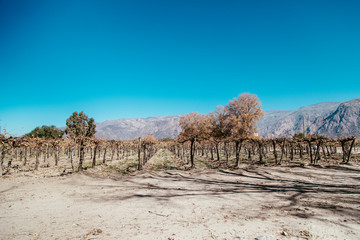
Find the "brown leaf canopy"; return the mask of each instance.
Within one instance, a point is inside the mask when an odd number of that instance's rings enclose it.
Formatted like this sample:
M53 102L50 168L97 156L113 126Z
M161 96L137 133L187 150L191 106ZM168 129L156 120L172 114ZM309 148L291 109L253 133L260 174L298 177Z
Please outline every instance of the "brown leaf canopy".
M205 139L209 136L210 132L210 127L208 115L204 114L200 114L196 112L191 112L193 113L186 114L182 116L181 117L179 122L180 128L181 126L182 131L179 136L179 140L182 141L188 141L201 140Z
M254 134L257 130L256 125L262 116L264 116L264 113L261 108L261 104L256 95L251 94L247 93L243 93L238 96L239 97L229 101L228 105L225 106L225 108L229 118L229 122L231 130L231 138L234 140L239 139L246 138Z
M256 124L264 114L261 108L261 104L256 95L254 95L247 93L243 93L229 102L225 107L219 105L217 109L209 114L190 113L182 116L179 123L182 130L179 136L179 141L196 140L197 141L206 139L218 142L219 141L238 141L253 136L256 131Z

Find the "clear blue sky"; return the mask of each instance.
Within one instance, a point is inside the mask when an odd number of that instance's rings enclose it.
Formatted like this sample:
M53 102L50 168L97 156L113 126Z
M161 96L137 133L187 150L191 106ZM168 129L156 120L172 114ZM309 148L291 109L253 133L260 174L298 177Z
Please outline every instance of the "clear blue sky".
M314 0L284 1L208 1L187 0L175 1L128 0L40 1L0 0L0 125L12 133L19 135L44 124L48 125L65 126L66 119L72 112L83 110L97 121L127 117L144 117L187 113L195 111L206 114L218 105L225 105L232 98L243 92L256 93L262 102L264 110L296 109L302 106L325 101L342 101L360 97L360 1L318 1Z

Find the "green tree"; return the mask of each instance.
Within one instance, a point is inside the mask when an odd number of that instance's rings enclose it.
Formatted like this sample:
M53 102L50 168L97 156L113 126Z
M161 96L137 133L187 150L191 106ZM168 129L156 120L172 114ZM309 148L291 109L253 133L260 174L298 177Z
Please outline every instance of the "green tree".
M304 139L306 137L304 133L295 133L293 137L293 139L296 139L294 140L299 139Z
M61 130L56 128L54 125L50 126L42 125L44 126L38 127L37 127L30 132L24 135L31 138L53 139L58 139L62 137L64 133L65 132Z
M90 138L95 136L96 129L95 131L96 126L93 118L89 118L82 110L80 113L76 112L75 112L66 120L66 124L67 126L65 132L68 135L78 140L80 144L80 157L79 162L78 171L82 171L82 165L84 160L85 146L85 142L86 138Z

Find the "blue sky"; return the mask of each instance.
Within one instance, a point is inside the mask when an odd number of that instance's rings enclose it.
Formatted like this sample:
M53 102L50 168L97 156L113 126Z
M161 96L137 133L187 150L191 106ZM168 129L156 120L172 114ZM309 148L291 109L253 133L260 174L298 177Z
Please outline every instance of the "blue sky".
M97 121L127 117L144 117L187 113L191 112L208 113L243 92L257 94L265 110L286 110L325 101L344 101L360 97L360 1L198 1L135 1L86 0L82 1L42 1L0 0L0 126L17 135L25 133L38 126L45 125L64 126L66 119L72 112L83 110Z

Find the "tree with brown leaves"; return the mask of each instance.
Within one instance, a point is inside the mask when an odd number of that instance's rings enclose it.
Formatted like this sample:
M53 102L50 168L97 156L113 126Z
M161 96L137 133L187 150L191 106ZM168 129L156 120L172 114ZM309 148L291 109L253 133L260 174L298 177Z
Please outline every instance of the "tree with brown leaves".
M210 128L211 132L210 133L210 140L215 143L216 152L218 161L220 160L219 151L219 143L225 141L229 140L230 134L231 134L231 130L229 120L230 120L227 113L226 109L222 106L218 106L217 109L209 114Z
M205 139L209 136L210 132L210 128L209 119L208 115L196 113L197 112L194 112L181 116L179 123L180 126L182 130L180 134L179 135L179 141L183 143L187 141L191 142L190 143L190 156L191 168L195 167L194 162L195 142L200 141Z
M256 126L257 123L264 114L261 108L261 104L257 96L249 93L243 93L229 102L225 107L229 119L229 123L231 130L231 139L235 142L236 160L236 168L239 163L239 153L241 149L241 143L247 138L254 135L255 132L257 131Z

